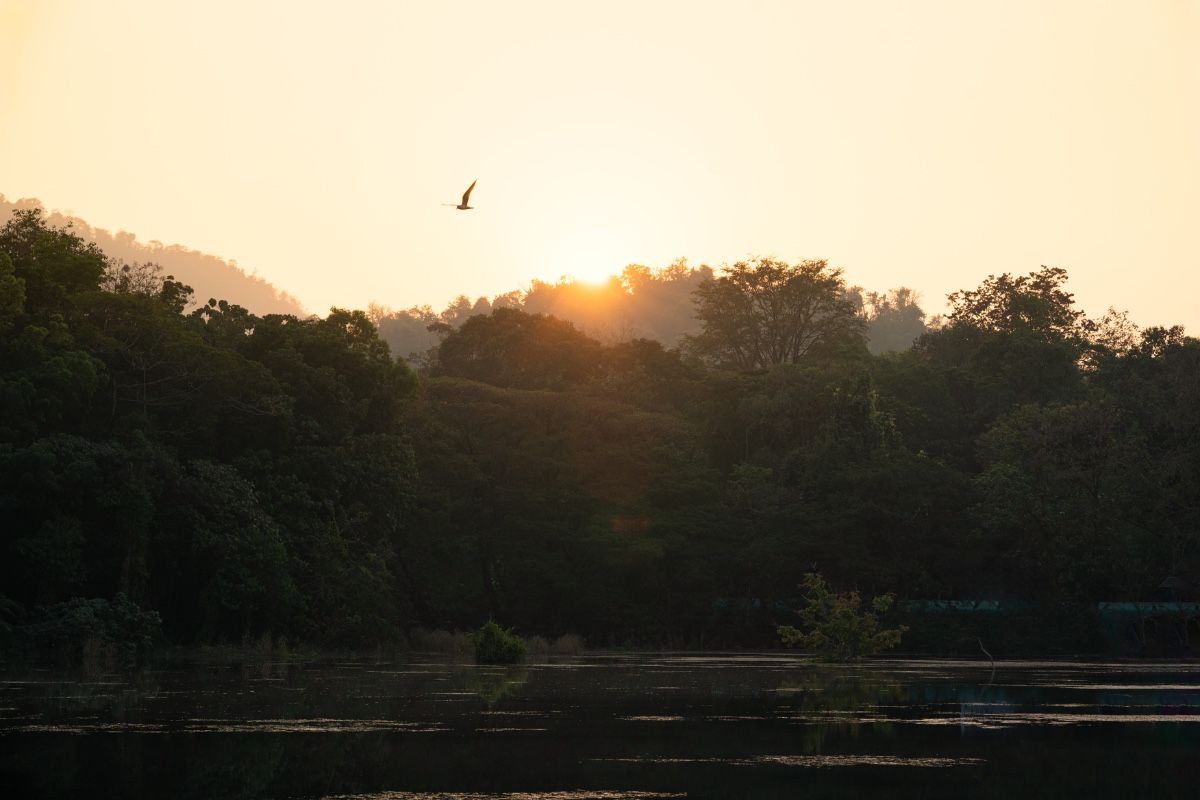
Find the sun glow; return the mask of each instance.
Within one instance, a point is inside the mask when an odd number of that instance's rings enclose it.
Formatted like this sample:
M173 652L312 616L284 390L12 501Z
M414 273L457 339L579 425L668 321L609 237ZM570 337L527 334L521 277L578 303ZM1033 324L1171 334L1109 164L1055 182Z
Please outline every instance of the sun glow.
M639 261L636 238L623 231L601 225L582 226L564 231L547 244L542 272L549 279L556 280L561 277L594 286L601 286L614 276L619 276L626 265Z
M333 14L327 4L246 2L166 3L149 0L0 0L0 193L76 214L94 226L238 260L318 314L329 307L440 305L458 295L493 295L567 275L595 284L632 262L660 267L683 255L713 265L758 253L786 259L827 258L858 284L877 291L903 284L921 290L934 314L947 294L1003 272L1022 274L1044 263L1066 267L1077 302L1093 315L1115 302L1142 325L1179 323L1200 329L1200 237L1195 234L1200 182L1200 4L1193 0L954 3L947 0L755 3L751 14L724 4L615 0L599 15L591 5L532 0L443 4L360 0ZM477 178L469 212L446 208Z

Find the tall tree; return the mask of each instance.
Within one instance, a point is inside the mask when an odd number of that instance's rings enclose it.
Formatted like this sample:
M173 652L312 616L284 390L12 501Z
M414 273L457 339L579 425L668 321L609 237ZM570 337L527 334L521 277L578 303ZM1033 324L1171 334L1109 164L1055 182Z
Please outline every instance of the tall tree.
M952 325L966 325L980 330L998 333L1019 333L1032 334L1050 341L1076 338L1093 327L1082 311L1074 306L1073 295L1064 288L1068 275L1064 268L1042 266L1040 270L1016 277L1008 273L989 277L976 290L964 290L950 294L948 298L953 307L948 319Z
M830 268L825 260L807 260L794 265L771 258L756 258L726 267L723 275L703 281L695 291L696 315L702 326L700 334L686 339L688 348L705 360L716 365L748 370L801 361L816 348L843 340L862 342L863 323L847 293L841 270Z

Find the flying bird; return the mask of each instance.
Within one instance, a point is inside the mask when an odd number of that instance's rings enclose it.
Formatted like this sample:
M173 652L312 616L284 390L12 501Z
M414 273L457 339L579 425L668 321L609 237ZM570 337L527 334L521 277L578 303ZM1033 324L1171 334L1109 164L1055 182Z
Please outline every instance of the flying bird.
M473 208L469 204L469 197L477 182L477 179L468 187L462 196L461 203L454 207L460 210L469 210ZM445 205L449 206L453 204L446 203Z

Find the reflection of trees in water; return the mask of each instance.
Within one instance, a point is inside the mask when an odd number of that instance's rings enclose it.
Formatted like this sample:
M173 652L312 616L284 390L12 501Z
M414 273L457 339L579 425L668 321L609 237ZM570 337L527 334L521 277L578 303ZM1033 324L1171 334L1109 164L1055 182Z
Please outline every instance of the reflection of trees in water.
M896 735L895 724L889 719L873 719L879 705L897 705L907 700L906 688L896 680L877 675L856 673L847 674L829 670L812 669L788 675L778 684L777 691L789 698L794 716L801 718L811 715L813 724L806 728L803 738L804 752L821 752L827 739L847 736L856 737L863 723L871 722L871 735L890 738Z
M27 746L31 740L6 742L6 747L0 751L0 781L6 789L6 796L21 797L67 797L77 795L79 763L88 750L79 746L74 737L59 736L55 737L38 737L37 746Z
M0 754L0 781L13 797L118 796L128 798L262 798L279 796L279 785L288 783L287 769L289 761L289 740L301 744L304 737L224 736L184 737L185 745L167 746L172 737L157 735L125 735L32 737L14 742L11 753ZM319 786L307 778L324 764L336 767L343 758L331 758L327 746L320 759L305 762L304 773L291 776L291 784L298 777L303 779L303 789L321 791ZM80 746L81 738L89 746Z
M178 788L177 798L257 798L274 796L274 789L282 775L289 759L288 741L286 737L238 736L222 737L215 747L206 751L204 758L187 760L186 776ZM306 759L305 763L316 768L316 762Z
M906 699L906 690L897 680L875 675L858 673L848 674L827 670L814 669L788 675L778 684L777 691L787 693L792 697L796 709L801 712L809 711L816 712L837 711L856 712L874 708L880 704L894 704Z
M116 686L60 683L36 686L37 697L110 721L104 703L117 702L134 719L149 705L150 719L186 721L192 717L270 723L274 717L413 723L423 729L276 733L194 732L185 724L161 733L11 736L0 753L0 783L11 797L109 796L130 797L314 797L375 792L401 787L425 797L535 790L550 787L623 786L688 792L691 797L794 797L800 780L807 798L885 794L890 797L956 796L1007 797L1036 785L1038 796L1177 797L1193 769L1200 732L1187 725L1058 725L1027 722L1006 731L983 729L955 717L1046 710L1063 701L1094 702L1099 708L1133 703L1123 688L1095 691L1094 672L1054 666L1007 675L988 687L988 668L868 663L841 667L802 665L780 670L666 669L660 662L599 671L424 665L380 669L293 665L290 691L274 691L271 684L241 682L241 664L206 665L184 676L169 672ZM472 697L436 697L465 691L507 711L519 705L532 714L558 708L551 733L479 733L481 704ZM1135 700L1165 707L1190 705L1194 692L1145 688ZM903 768L906 763L981 758L949 769ZM934 714L947 724L894 726L879 719L921 719ZM657 722L621 720L626 713L676 715ZM1191 679L1163 673L1152 679L1165 687ZM1127 676L1120 683L1145 684L1149 678ZM876 756L884 758L873 766L855 766ZM670 678L674 691L655 690Z
M286 680L289 674L290 661L272 654L253 651L248 651L239 665L243 680Z
M511 667L503 670L486 669L473 669L467 672L465 684L466 689L473 692L483 699L489 708L493 707L505 697L514 693L526 684L529 678L526 667Z
M135 682L118 684L100 681L91 682L75 681L48 684L38 704L42 722L51 723L63 720L77 720L83 712L98 716L106 721L123 722L129 720L129 711L145 708L148 702L158 697L160 690L159 682L151 675L145 675Z

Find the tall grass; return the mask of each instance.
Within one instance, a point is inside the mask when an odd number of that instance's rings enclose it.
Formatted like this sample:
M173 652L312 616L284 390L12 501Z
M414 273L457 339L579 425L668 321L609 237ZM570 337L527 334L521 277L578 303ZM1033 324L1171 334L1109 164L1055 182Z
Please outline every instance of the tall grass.
M416 628L408 632L408 641L414 652L437 653L458 657L465 656L473 651L469 636L466 632L456 631L452 632L439 629L431 631L421 628Z

